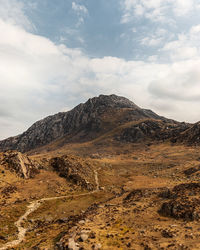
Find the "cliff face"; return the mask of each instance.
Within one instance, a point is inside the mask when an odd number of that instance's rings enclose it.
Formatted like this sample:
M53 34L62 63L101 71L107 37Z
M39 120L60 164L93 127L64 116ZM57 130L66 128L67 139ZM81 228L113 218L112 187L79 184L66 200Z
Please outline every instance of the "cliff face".
M103 133L108 131L118 125L124 124L125 122L149 118L165 120L166 119L161 117L149 110L142 109L126 98L113 95L99 95L101 96L90 99L85 104L80 104L70 111L66 112L62 112L45 118L35 123L25 132L17 136L0 141L0 150L4 151L10 149L25 152L30 150L47 144L55 140L64 136L69 136L68 139L74 141L89 140Z

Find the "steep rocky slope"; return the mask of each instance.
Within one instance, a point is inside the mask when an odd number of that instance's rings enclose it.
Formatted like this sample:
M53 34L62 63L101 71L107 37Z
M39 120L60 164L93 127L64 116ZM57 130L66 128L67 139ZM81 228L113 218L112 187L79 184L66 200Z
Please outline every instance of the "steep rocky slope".
M117 136L116 134L116 139L120 141L136 143L143 141L162 141L170 139L172 140L179 134L184 131L188 128L188 124L184 123L176 123L174 122L172 123L160 120L159 120L148 119L143 121L130 125L123 129L121 131Z
M200 145L200 122L198 122L196 123L181 133L177 135L174 139L176 142L182 143L185 143L189 145Z
M68 136L67 141L83 141L92 139L112 129L117 126L130 121L135 121L147 118L157 119L165 121L168 120L159 116L150 110L142 109L126 98L113 95L108 96L104 95L99 95L101 96L90 99L85 104L80 104L70 111L68 112L62 112L48 117L35 123L26 131L22 134L14 137L9 138L0 142L0 150L4 151L10 149L14 149L23 152L45 145L55 140L64 136Z

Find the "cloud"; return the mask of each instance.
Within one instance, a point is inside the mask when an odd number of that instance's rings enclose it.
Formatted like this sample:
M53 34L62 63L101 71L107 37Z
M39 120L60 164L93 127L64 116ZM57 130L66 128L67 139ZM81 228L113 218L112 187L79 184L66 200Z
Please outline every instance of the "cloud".
M169 73L162 79L158 81L152 81L149 85L150 94L151 92L156 98L161 99L169 100L174 101L182 101L195 102L195 101L199 102L200 98L200 91L199 87L200 79L200 74L198 71L198 66L200 61L196 62L193 61L189 62L184 62L177 64L172 65L169 69ZM196 65L193 64L196 63Z
M24 28L25 29L30 31L35 29L35 27L31 22L26 16L24 13L25 7L24 3L22 1L16 0L0 0L0 15L1 19L11 24L17 25ZM33 6L34 5L30 6L35 8L36 7L35 5Z
M126 23L133 20L134 17L144 17L151 20L152 21L171 22L173 21L169 19L170 15L177 17L184 16L199 8L199 2L196 0L121 0L121 5L123 10L122 23Z
M76 4L75 2L72 2L72 9L77 12L80 13L88 14L88 12L87 8L83 5Z
M162 49L162 51L166 52L172 60L173 60L194 59L199 57L200 55L200 25L194 25L196 26L192 26L189 31L184 33L178 34L178 38L177 39L166 43Z
M172 40L174 36L170 31L162 28L157 28L155 31L150 33L151 34L146 34L146 36L142 37L140 40L140 45L145 46L150 48L157 47L162 50L163 50L163 46L165 46L168 42ZM157 52L158 54L158 51ZM157 57L158 59L158 56Z
M84 18L87 14L88 16L88 11L86 7L84 5L80 5L74 2L72 2L72 11L73 9L76 13L78 17L78 21L77 26L80 26L83 22L84 24Z
M157 46L161 44L163 40L163 39L162 37L156 38L158 37L145 37L141 39L141 43L142 45L151 46Z
M167 115L172 117L177 120L196 122L200 119L200 114L198 108L200 101L200 74L199 72L200 58L197 59L180 61L168 65L168 67L163 72L163 76L155 81L150 82L148 86L148 90L152 97L148 99L151 100L151 104L153 109L159 110Z
M67 45L69 41L70 43L70 39L72 39L81 44L84 44L85 42L84 38L80 36L79 31L79 29L74 29L66 27L61 30L62 34L60 37L59 42L61 43L65 43L66 41Z
M198 1L194 0L177 0L173 2L173 11L175 15L179 16L183 16L194 10L199 7L199 5Z

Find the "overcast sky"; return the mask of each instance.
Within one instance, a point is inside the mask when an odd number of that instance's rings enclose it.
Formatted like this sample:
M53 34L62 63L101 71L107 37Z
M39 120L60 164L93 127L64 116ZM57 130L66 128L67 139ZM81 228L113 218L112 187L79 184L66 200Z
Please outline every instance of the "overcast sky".
M48 115L68 110L91 97L101 94L117 94L127 97L141 107L151 109L161 115L181 121L195 122L200 120L200 1L195 0L61 0L0 0L0 139L21 133L36 121Z

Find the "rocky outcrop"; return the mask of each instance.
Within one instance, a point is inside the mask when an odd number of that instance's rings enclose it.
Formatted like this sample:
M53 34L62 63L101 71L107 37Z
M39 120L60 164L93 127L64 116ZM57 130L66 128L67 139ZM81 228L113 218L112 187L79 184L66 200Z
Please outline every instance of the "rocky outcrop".
M200 145L200 122L199 122L192 125L186 130L179 134L174 138L175 142L183 143L189 145Z
M185 184L181 184L176 186L171 190L165 190L164 192L160 193L160 197L162 197L166 199L169 199L169 201L164 202L158 212L163 216L172 217L176 219L182 219L188 221L199 220L200 218L200 201L199 197L200 185L199 183L187 183Z
M142 198L147 197L148 197L154 193L155 193L155 190L153 189L136 189L132 191L124 198L123 202L124 201L125 204L126 202L129 203L133 201L135 202L136 201L140 201Z
M159 211L160 214L164 216L176 218L174 219L183 219L187 221L199 220L200 216L200 200L198 199L192 199L190 200L186 198L180 198L182 199L173 200L166 202L163 203L161 208Z
M186 169L185 171L184 169L184 174L189 177L190 176L197 173L197 171L199 175L200 168L200 164L199 166Z
M164 121L160 120L156 120L150 119L152 120L147 120L139 122L129 126L126 128L122 129L121 133L115 137L117 140L127 142L133 142L133 143L150 140L150 141L154 140L158 141L162 141L174 138L180 133L188 128L189 125L185 123L181 123L175 122L171 123Z
M159 116L150 110L142 109L126 98L114 95L99 95L101 96L90 99L85 104L80 104L70 111L66 112L62 112L48 117L35 123L26 131L23 134L0 141L0 150L3 151L11 149L20 151L21 152L25 152L47 144L57 139L65 137L64 143L71 141L80 141L89 140L97 137L119 125L123 124L130 121L135 121L148 118L167 120L167 119Z
M91 165L82 159L78 157L65 155L66 156L52 158L49 163L53 170L57 172L60 176L65 178L75 184L85 189L92 190L96 189L95 178L94 172Z
M0 165L3 165L4 167L12 172L15 172L18 176L26 179L34 177L38 172L39 174L39 170L41 167L39 164L32 160L26 155L16 151L8 151L4 153L0 162Z

